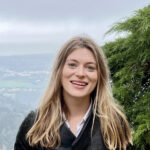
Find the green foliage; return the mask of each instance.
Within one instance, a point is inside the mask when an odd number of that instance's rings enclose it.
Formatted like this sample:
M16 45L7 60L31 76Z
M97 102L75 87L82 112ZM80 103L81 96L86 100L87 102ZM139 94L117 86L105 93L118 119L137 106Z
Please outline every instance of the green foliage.
M108 31L108 33L115 32L121 32L126 33L126 37L122 38L119 38L112 42L106 43L103 48L108 58L108 62L110 67L111 72L111 76L113 80L113 88L114 96L118 99L119 103L123 105L128 118L130 122L131 126L133 130L134 145L128 149L141 150L146 150L150 149L150 5L142 9L136 11L132 17L128 18L124 21L116 24Z

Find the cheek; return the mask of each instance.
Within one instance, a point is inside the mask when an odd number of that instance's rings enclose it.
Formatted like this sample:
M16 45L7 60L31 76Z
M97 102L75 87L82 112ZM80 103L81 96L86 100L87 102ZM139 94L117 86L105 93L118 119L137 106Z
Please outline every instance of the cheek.
M63 87L67 84L68 84L68 82L70 79L71 75L70 71L64 68L62 72L61 79L61 83Z
M61 79L62 77L62 79L67 76L68 73L66 72L68 72L65 66L62 71Z
M97 83L98 79L98 77L97 73L94 73L91 77L92 81L95 83Z
M69 69L64 67L63 71L62 72L62 78L68 78L72 76L73 75L73 71Z
M93 82L93 84L94 88L95 88L97 84L97 80L96 78Z
M65 76L65 72L64 68L63 68L61 76L61 83L63 87Z
M98 80L98 78L97 73L94 77L93 75L93 81L92 79L93 85L94 89L95 88L97 84Z

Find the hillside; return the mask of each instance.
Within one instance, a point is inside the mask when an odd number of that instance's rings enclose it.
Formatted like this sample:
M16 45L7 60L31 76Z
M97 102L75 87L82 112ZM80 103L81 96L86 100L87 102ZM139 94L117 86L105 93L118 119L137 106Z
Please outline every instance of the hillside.
M0 150L13 150L13 147L15 140L16 135L21 122L28 113L36 108L38 101L48 82L49 78L50 71L54 57L54 55L49 54L47 55L37 55L15 56L1 56L0 59L0 127L1 131L0 136Z

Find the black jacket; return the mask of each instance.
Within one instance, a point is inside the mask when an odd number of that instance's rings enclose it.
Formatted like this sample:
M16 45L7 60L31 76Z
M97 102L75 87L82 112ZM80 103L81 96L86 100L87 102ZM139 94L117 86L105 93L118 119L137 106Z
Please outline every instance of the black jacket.
M61 144L59 148L57 149L56 148L52 149L42 147L39 145L32 147L28 144L28 142L25 138L25 136L28 131L32 126L34 122L36 114L34 113L36 112L31 112L24 120L20 127L20 128L17 135L16 140L14 147L14 150L104 150L108 150L104 144L102 136L100 130L100 125L99 120L97 117L95 120L94 126L91 138L91 129L93 116L92 113L90 114L83 127L78 137L75 137L68 127L67 127L65 123L61 126L60 130Z

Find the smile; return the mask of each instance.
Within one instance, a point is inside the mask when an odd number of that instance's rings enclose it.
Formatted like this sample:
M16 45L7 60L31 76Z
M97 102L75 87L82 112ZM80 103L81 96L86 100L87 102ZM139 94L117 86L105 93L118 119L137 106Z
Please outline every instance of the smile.
M88 83L83 81L71 81L71 83L75 85L84 86L88 85Z

